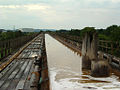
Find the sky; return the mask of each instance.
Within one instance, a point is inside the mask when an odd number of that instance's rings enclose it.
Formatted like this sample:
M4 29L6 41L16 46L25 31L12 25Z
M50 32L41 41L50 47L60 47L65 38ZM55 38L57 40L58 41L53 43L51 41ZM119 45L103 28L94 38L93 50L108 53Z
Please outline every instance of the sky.
M105 28L113 24L120 25L120 0L0 0L0 28L9 29L13 29L14 25L17 28L36 28L55 29L72 29L70 28L80 29L88 26L91 27L101 28Z

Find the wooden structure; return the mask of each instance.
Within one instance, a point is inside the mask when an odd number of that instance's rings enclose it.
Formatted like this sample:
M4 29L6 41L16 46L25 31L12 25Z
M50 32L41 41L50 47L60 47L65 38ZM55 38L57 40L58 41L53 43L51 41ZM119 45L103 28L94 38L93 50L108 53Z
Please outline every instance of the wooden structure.
M11 58L2 65L0 65L0 90L50 90L49 87L49 75L48 71L47 60L45 44L45 38L44 34L40 34L31 41L29 42L21 49Z
M119 55L120 51L120 42L115 41L117 42L110 41L100 40L99 41L99 45L98 43L99 50L109 54L114 55L120 57L120 53Z
M108 62L103 59L105 58L99 59L98 58L98 54L101 54L96 52L98 52L97 49L98 48L97 45L97 41L98 41L96 37L96 34L91 33L91 34L89 33L84 37L82 42L79 43L71 40L71 38L69 41L68 36L66 39L65 35L63 38L62 35L59 35L55 33L51 33L52 36L60 38L62 40L56 39L62 42L63 40L65 44L65 42L69 43L65 45L72 47L74 46L76 48L80 48L79 51L83 50L82 51L82 58L83 56L82 60L83 58L82 63L82 68L85 69L90 69L91 71L91 75L97 77L104 77L109 76L109 67Z
M34 34L32 35L19 37L14 39L2 41L0 41L0 60L1 60L9 55L15 50L19 48L26 43L31 40L36 36L39 34Z

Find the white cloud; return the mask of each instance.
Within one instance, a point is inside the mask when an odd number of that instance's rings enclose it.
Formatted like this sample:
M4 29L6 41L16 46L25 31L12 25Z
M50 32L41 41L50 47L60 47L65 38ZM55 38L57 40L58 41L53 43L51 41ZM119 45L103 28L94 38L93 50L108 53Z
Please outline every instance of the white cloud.
M12 8L10 9L20 8L20 6L18 5L0 5L0 8Z
M33 3L35 0L30 0L31 1L29 4L23 3L25 4L16 4L10 5L12 4L6 5L8 4L4 5L0 4L0 29L2 26L6 27L9 25L16 25L16 27L31 27L40 28L38 27L45 28L67 28L79 28L84 26L88 26L103 27L112 23L120 24L120 18L119 4L120 0L48 0L48 2L44 3ZM23 0L20 2L26 1L28 0ZM40 1L42 0L37 0L35 1ZM19 0L15 0L17 1Z
M50 6L46 5L33 4L29 5L25 5L22 7L24 7L31 11L32 10L45 10L50 8Z
M110 0L114 3L120 3L120 0Z
M51 7L47 5L35 4L29 4L27 5L0 5L0 8L7 8L14 9L21 8L25 8L29 10L44 10L49 8Z
M97 3L102 2L115 2L116 3L120 2L120 0L85 0L83 1L92 2L99 2Z

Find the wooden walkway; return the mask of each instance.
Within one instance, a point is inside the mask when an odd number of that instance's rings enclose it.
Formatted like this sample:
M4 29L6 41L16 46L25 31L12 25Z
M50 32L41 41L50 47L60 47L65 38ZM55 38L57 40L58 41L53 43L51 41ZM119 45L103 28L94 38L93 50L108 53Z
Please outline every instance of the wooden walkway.
M40 74L42 73L42 67L39 66L41 65L37 65L35 64L37 57L42 57L42 49L45 48L44 41L44 35L41 34L39 35L30 42L28 46L24 48L17 57L13 57L15 58L4 68L5 69L1 71L0 76L0 90L38 90L36 89L41 88L42 81L40 82L39 83L40 79L40 78L44 77ZM48 73L47 64L46 66L47 74L49 74ZM48 84L46 85L49 85L48 79L49 81L48 75L47 75L48 80L47 81ZM50 86L46 86L47 88ZM50 89L46 89L44 90L48 90ZM35 83L36 78L37 80ZM45 59L43 58L42 58L43 60ZM39 68L40 70L37 69ZM7 61L6 63L8 63ZM40 71L41 73L39 73ZM35 86L36 85L38 86Z

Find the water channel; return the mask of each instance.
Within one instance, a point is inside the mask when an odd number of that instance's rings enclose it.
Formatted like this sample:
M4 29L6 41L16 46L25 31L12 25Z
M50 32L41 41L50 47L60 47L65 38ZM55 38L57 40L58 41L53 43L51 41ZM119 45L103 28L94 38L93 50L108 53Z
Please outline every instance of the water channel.
M111 73L110 77L104 78L95 78L90 76L90 72L87 70L82 71L81 66L82 64L81 60L81 56L77 53L73 51L49 35L47 34L45 35L46 47L48 63L49 72L50 80L50 84L51 90L120 90L120 80L118 76L114 73L111 72Z

